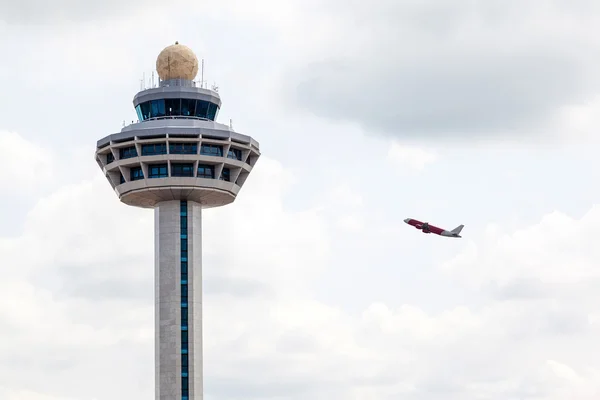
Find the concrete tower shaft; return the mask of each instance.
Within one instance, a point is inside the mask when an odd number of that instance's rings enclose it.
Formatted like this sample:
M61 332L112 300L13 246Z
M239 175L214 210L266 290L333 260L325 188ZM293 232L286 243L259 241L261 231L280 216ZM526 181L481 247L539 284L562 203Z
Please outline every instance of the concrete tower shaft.
M155 390L157 400L178 399L202 399L203 379L202 340L202 211L199 203L182 201L166 201L160 203L155 209Z
M95 159L121 202L136 207L155 208L155 368L156 400L198 400L203 398L202 325L202 209L226 205L234 201L260 155L259 144L249 136L235 132L231 127L215 121L222 102L217 91L207 89L193 81L198 69L198 60L190 49L177 43L161 51L156 63L160 79L158 86L143 90L135 95L133 102L139 121L125 127L120 131L97 141Z

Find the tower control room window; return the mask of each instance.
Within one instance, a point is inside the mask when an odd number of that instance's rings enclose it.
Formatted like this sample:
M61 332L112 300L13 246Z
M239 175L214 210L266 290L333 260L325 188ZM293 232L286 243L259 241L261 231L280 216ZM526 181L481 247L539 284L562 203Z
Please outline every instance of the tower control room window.
M208 119L208 107L209 103L205 101L198 100L196 106L195 112L195 116L199 118Z
M195 114L196 100L190 99L181 99L181 115L184 116L194 116Z
M167 154L166 143L156 143L154 144L146 144L142 145L142 156L160 155Z
M167 115L172 116L180 116L181 114L181 99L166 99L164 100L165 104L165 107Z
M152 118L157 118L166 116L165 102L162 98L158 100L153 100L149 102L148 102L144 104L149 104L150 116Z
M113 152L109 152L107 155L107 164L109 164L113 162L114 161L114 157L112 153Z
M141 105L137 105L135 109L136 109L136 113L138 118L138 121L143 121L145 119L142 113L141 109Z
M130 170L130 181L140 180L144 178L143 173L141 167L132 167Z
M172 163L171 166L171 176L174 177L193 177L193 164L191 163L185 163L187 164L181 163Z
M209 144L202 144L200 154L203 155L213 156L220 157L223 155L223 151L222 146Z
M168 171L167 164L155 164L153 165L149 165L148 168L148 172L149 178L164 178L168 177Z
M169 146L169 153L172 154L197 154L197 144L195 143L170 143Z
M167 116L179 116L194 117L209 120L215 120L218 113L219 107L215 104L207 101L181 98L183 99L160 99L148 101L140 104L136 107L136 111L141 122L153 118L159 118Z
M213 179L214 177L214 167L210 165L199 165L198 168L198 172L197 176L198 178L202 178Z
M212 121L214 121L216 118L217 113L218 109L217 105L213 103L209 103L208 113L207 118Z
M151 118L151 111L150 102L146 102L141 104L138 106L140 108L141 120L146 120L150 118Z

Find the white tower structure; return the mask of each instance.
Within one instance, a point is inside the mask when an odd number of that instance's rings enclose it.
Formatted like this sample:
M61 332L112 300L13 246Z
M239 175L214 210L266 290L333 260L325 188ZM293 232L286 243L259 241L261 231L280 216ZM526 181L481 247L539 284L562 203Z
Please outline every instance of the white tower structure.
M221 103L220 97L216 90L210 90L193 81L198 71L198 59L189 48L177 43L162 50L157 59L156 66L159 78L158 86L140 91L133 100L139 121L123 128L120 132L105 137L97 142L95 158L122 203L137 207L154 208L155 215L155 400L199 400L203 398L202 303L202 209L226 205L233 202L260 155L258 143L250 137L234 132L232 127L215 122Z

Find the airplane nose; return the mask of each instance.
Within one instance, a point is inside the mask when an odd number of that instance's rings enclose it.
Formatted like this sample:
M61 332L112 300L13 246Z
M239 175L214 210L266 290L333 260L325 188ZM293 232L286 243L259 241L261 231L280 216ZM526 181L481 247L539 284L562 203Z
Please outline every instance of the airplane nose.
M406 218L405 220L404 218L404 222L408 224L410 220L410 218Z

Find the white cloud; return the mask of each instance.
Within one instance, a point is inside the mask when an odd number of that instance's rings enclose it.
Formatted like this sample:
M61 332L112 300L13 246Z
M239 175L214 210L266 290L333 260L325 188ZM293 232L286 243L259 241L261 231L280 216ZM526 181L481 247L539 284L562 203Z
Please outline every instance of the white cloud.
M319 197L319 205L317 208L322 215L330 217L334 222L335 226L344 231L352 233L358 233L364 229L364 200L361 192L352 185L347 182L341 182L334 186Z
M547 130L557 130L564 133L564 140L570 140L574 137L590 140L597 139L597 127L600 126L600 96L596 95L587 101L576 104L566 105L557 111L556 115L548 120Z
M54 170L54 165L51 152L37 144L30 141L15 132L9 132L0 130L0 186L3 186L3 194L17 197L23 195L22 191L28 192L33 190L40 186L45 186L48 180L52 177Z
M78 1L65 0L58 0L50 4L37 0L26 0L18 3L6 2L0 2L0 20L10 24L14 23L18 25L23 24L36 26L42 24L52 25L57 24L69 25L75 22L89 23L91 21L107 17L115 14L123 17L123 14L129 18L132 10L139 12L155 6L157 2L153 0L127 2L123 2L112 0L96 3L85 7Z
M92 179L61 187L41 198L27 216L22 235L0 239L0 265L12 268L3 268L0 295L8 301L1 301L0 359L8 360L0 368L13 381L0 382L0 386L12 390L26 387L33 392L18 395L28 400L36 398L34 391L64 398L86 391L100 397L135 398L136 388L94 386L95 375L85 370L81 354L92 356L100 369L113 364L126 354L140 362L145 359L151 368L153 333L153 266L153 211L132 208L120 203L99 170ZM262 157L235 204L220 210L207 210L204 215L205 249L205 271L208 315L216 302L218 312L214 314L220 321L228 310L220 305L221 299L240 298L249 305L258 304L265 295L270 299L299 295L296 289L304 291L306 280L323 268L327 259L328 239L324 225L313 211L290 213L283 208L281 199L290 177L278 162ZM135 379L142 371L126 371L131 365L127 363L103 372L106 380ZM45 370L57 352L69 373L69 385L61 388L62 371ZM225 340L232 320L225 318L227 327L212 334ZM23 374L19 368L19 360L25 366L34 363L40 366ZM144 390L150 397L153 387L145 384ZM248 307L246 317L258 311ZM129 343L129 349L123 354L124 343ZM134 357L145 350L142 360Z
M0 388L0 395L3 399L8 400L77 400L77 398L73 397L53 396L44 394L29 390L4 390Z
M342 229L351 232L360 232L363 228L363 224L362 220L359 216L353 215L345 215L338 218L338 226Z
M436 141L449 138L467 138L474 140L491 137L522 140L543 133L545 141L557 129L545 130L548 120L566 104L582 104L599 90L600 77L594 67L598 62L596 53L598 30L597 5L586 0L570 2L530 2L525 7L521 1L456 1L446 4L435 1L378 0L363 4L354 1L351 6L334 0L304 6L300 17L287 30L294 30L301 45L292 48L309 49L295 56L306 61L289 73L290 95L298 106L330 119L356 122L371 132L378 132L393 137L408 137ZM303 34L308 14L312 18L310 25L323 33L315 38Z
M496 228L475 243L467 241L465 251L446 264L445 268L477 285L483 285L494 283L503 287L521 282L538 282L543 285L557 285L561 286L582 284L587 281L600 279L600 271L597 267L597 261L600 257L600 250L590 238L600 235L600 206L595 206L579 221L559 212L555 212L545 215L538 224L520 229L510 234L501 232Z
M242 397L306 399L345 398L386 399L437 399L442 392L447 399L486 398L497 400L537 393L543 400L555 400L557 394L591 398L598 393L598 362L587 357L600 328L589 323L600 308L576 309L574 305L534 299L524 303L492 299L480 308L449 305L445 311L433 313L411 304L389 305L376 301L359 314L315 300L310 293L311 281L336 258L331 255L329 226L318 211L289 212L281 203L291 177L279 162L263 157L233 206L205 211L205 343L207 395L217 399L237 399ZM153 332L152 289L152 211L135 209L119 203L104 178L98 173L93 179L66 186L41 199L29 213L22 236L0 240L0 264L19 267L2 270L1 297L13 300L0 302L0 356L1 386L10 399L37 400L42 394L53 400L75 398L84 388L93 398L127 399L139 392L151 397ZM545 268L533 268L527 276L538 277L549 270L551 279L562 261L590 249L575 246L591 233L597 218L595 208L579 223L557 213L545 218L540 224L497 241L492 231L485 247L473 242L477 266L494 278L491 260L502 254L508 277L521 276L517 267L510 269L510 261L518 263L525 250L533 249L523 267L545 264ZM361 195L347 185L332 189L330 198L345 199L349 210L362 207ZM450 268L451 273L476 270L467 257L467 266ZM567 239L562 260L551 251ZM588 267L582 278L594 276ZM147 382L138 387L129 382ZM145 362L143 369L133 367Z
M394 168L439 172L436 153L415 143L392 143L387 157L369 140L356 141L354 128L342 129L298 156L290 148L289 119L272 120L274 111L284 111L271 96L278 87L272 70L260 76L258 66L254 82L271 82L259 105L244 109L260 132L265 152L234 205L204 213L206 399L315 399L415 400L598 399L600 362L590 356L600 333L600 299L594 263L598 255L593 243L599 221L594 209L580 222L560 213L549 214L540 224L510 233L500 225L477 239L475 222L462 241L423 241L396 225L404 216L394 212L420 199L405 193L412 177L391 184L383 160ZM34 182L28 187L35 190L43 179L55 186L24 214L11 207L0 207L0 220L16 219L23 228L6 230L12 236L0 238L0 398L11 400L68 400L85 398L116 400L153 397L153 212L121 205L96 167L88 145L102 132L119 127L121 118L105 118L124 104L130 108L130 90L122 84L151 66L159 49L173 40L214 40L196 25L183 27L167 17L149 24L147 14L137 19L81 26L75 39L65 26L56 33L45 28L18 35L21 41L2 43L5 54L28 48L20 61L4 66L2 76L31 76L26 84L42 90L21 95L14 87L7 103L13 126L29 122L23 100L46 96L37 103L67 105L82 120L65 119L46 106L35 119L41 136L53 129L52 142L76 138L83 147L60 146L53 152L15 134L0 136L29 147L28 160L52 175L7 169L2 159L18 163L20 156L1 145L2 182ZM236 78L249 83L248 70L240 67L235 28L246 30L247 54L264 54L259 65L305 64L308 54L322 57L324 49L340 56L356 54L373 64L360 50L390 26L405 31L416 26L398 25L388 8L369 5L364 17L386 21L375 31L347 14L357 8L313 15L323 4L278 2L274 12L265 0L251 6L238 2L233 19L225 6L208 10L200 25L209 32L216 16L228 30L218 42L228 68L241 70ZM576 104L559 116L565 129L575 126L594 133L593 101L582 108ZM301 120L295 130L312 143L328 126ZM73 103L72 95L46 89L74 81L84 96ZM431 262L463 245L465 249L446 265L441 275ZM357 148L331 159L333 145L350 137ZM295 178L286 168L290 164L307 177L307 164L324 182ZM465 208L480 192L466 189L458 200ZM432 33L453 26L449 18L430 26ZM430 201L436 212L445 213L453 204ZM282 51L271 55L266 50L275 36ZM369 73L351 81L372 86ZM368 107L353 107L353 116L369 114ZM351 85L354 90L342 102L361 92L362 100L373 99ZM28 75L32 65L46 65L36 76ZM477 202L495 211L504 203ZM360 173L352 173L358 159L364 160ZM409 51L418 51L420 44L408 40ZM375 165L374 180L364 171ZM314 207L307 206L307 196L317 200ZM382 41L386 54L393 43ZM501 32L507 15L500 13ZM78 168L65 175L63 167ZM472 173L473 180L488 178ZM379 277L364 282L364 275ZM98 33L110 28L109 37ZM286 207L292 197L294 210ZM266 156L280 157L284 164Z
M435 152L426 150L425 149L413 146L403 145L395 141L392 142L387 155L387 160L396 167L413 169L414 170L423 170L427 165L436 161L438 157Z
M295 212L286 211L282 199L294 178L280 163L265 156L261 156L250 177L251 182L240 191L239 196L233 205L204 212L205 254L207 270L205 276L217 279L232 279L242 283L267 285L269 289L281 294L290 293L292 289L309 277L323 269L328 258L329 240L327 229L317 210L306 210ZM210 268L213 263L219 264L220 268Z
M342 184L339 184L332 188L328 193L327 199L330 205L337 207L352 208L357 208L363 206L363 198L361 194L354 188L350 185L346 183Z

